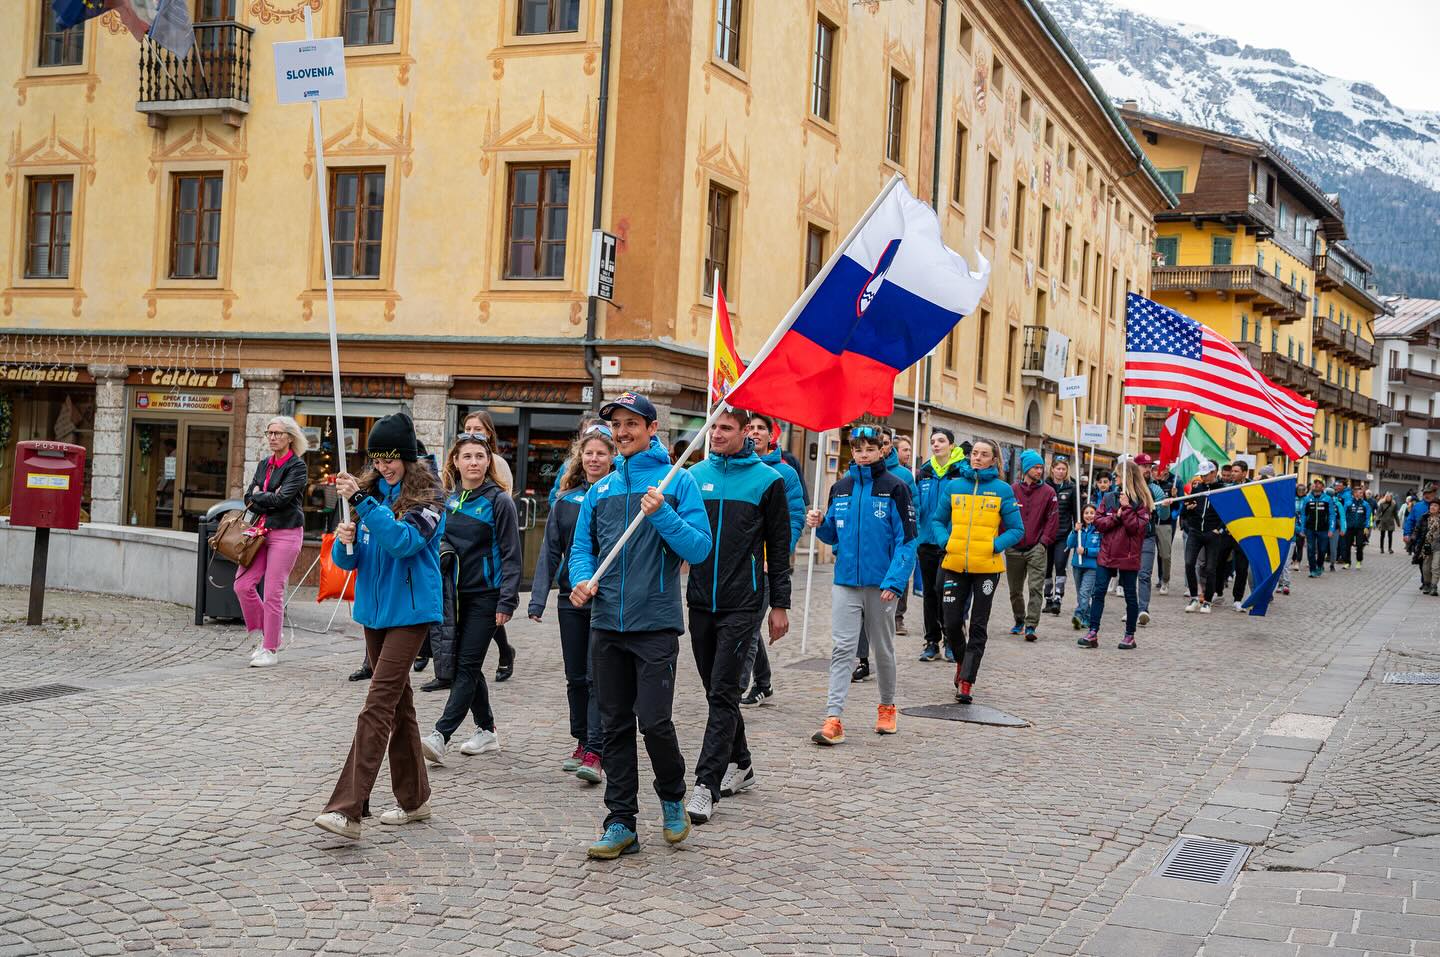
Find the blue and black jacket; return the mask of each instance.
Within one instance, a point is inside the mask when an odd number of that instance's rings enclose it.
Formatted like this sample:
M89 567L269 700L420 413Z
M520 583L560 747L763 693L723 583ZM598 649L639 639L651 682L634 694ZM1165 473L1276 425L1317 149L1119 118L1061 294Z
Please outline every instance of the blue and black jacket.
M852 463L847 474L832 486L824 519L816 530L818 539L835 549L834 583L846 587L879 587L899 594L904 591L914 569L917 534L913 502L907 484L881 462L868 466Z
M729 457L714 452L689 472L699 486L712 533L713 546L707 558L691 567L687 589L687 604L692 608L715 613L737 611L760 612L766 600L772 608L790 608L791 574L790 550L791 540L790 508L784 478L770 465L761 461L747 439L743 451ZM768 597L763 587L768 566Z
M884 460L884 464L890 472L900 478L906 485L911 497L912 507L918 502L918 486L910 468L900 465L898 457L898 451L893 449Z
M352 618L363 626L376 630L441 622L443 615L439 550L446 523L444 507L438 495L433 504L412 508L398 519L392 509L401 489L378 478L372 495L366 496L354 510L360 527L352 555L337 537L332 544L332 559L337 568L356 571Z
M917 513L919 517L918 546L932 545L943 548L947 540L937 538L939 531L930 519L937 507L939 492L946 478L957 475L959 466L965 462L965 457L958 446L953 449L948 461L937 470L936 462L933 457L927 459L921 467L916 483L917 491Z
M601 581L593 603L592 628L614 631L684 631L684 624L679 582L680 563L698 564L709 555L712 543L709 524L699 490L689 471L681 470L664 492L665 505L639 525ZM590 582L599 564L623 535L632 518L640 511L641 501L648 488L658 486L671 467L669 453L654 436L648 447L634 456L618 456L616 470L589 488L579 512L568 564L571 583Z
M494 482L488 480L474 490L456 489L446 501L447 520L444 534L446 541L456 552L456 591L461 595L493 592L498 594L496 613L512 614L518 604L518 591L521 574L521 554L517 512L513 498Z
M802 482L797 471L785 461L779 450L773 450L759 460L778 473L783 480L789 514L789 524L791 529L790 552L794 551L803 532L807 500Z
M1102 534L1093 523L1080 530L1072 530L1067 538L1066 547L1071 555L1070 563L1073 568L1094 569L1098 567L1098 558L1102 544ZM1083 545L1084 553L1082 556L1076 547Z
M1298 534L1308 534L1314 532L1330 533L1344 530L1344 520L1343 513L1334 498L1327 490L1318 496L1311 492L1306 494L1297 505L1296 530Z
M584 483L561 494L557 493L553 499L545 531L542 549L538 557L533 577L528 612L530 616L541 618L551 586L557 589L559 599L563 601L568 598L571 588L568 565L568 559L580 510L591 483Z
M1368 529L1372 526L1373 510L1372 504L1366 497L1357 497L1351 488L1347 488L1340 494L1340 502L1347 532Z

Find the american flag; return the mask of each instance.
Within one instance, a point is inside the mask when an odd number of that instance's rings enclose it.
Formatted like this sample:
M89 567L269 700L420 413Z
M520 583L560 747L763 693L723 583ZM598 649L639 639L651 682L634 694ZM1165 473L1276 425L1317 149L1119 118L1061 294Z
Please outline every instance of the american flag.
M1275 441L1292 460L1302 458L1313 444L1316 403L1274 383L1256 371L1231 342L1196 321L1132 292L1127 297L1127 310L1124 402L1165 406L1216 416L1257 432Z

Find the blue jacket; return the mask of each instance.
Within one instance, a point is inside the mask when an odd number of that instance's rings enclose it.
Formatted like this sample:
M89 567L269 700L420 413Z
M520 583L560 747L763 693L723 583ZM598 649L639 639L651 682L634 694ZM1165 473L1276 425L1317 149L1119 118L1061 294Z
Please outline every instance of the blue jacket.
M898 458L898 452L892 448L891 452L884 461L885 466L891 473L896 475L904 481L911 496L912 507L918 500L918 490L915 478L911 470L907 467L900 465Z
M568 553L573 540L576 522L590 484L582 481L581 485L569 490L562 495L558 494L559 482L554 485L550 514L547 522L541 551L537 558L532 584L528 613L534 617L542 617L548 594L552 586L556 588L562 601L568 598L571 588L568 572Z
M791 530L790 543L791 553L796 549L804 528L806 505L805 491L797 471L784 460L780 451L776 448L759 460L781 475L783 480L789 514L788 522Z
M1403 528L1402 536L1407 539L1412 537L1420 524L1428 514L1429 503L1422 498L1414 502L1407 513Z
M831 488L825 517L816 531L818 539L836 549L834 583L846 587L879 587L899 594L904 591L914 569L917 532L913 504L907 484L880 463L864 467L852 462L847 474Z
M1098 567L1098 557L1102 543L1102 535L1093 523L1080 531L1072 530L1069 534L1066 545L1071 554L1071 565L1076 568L1093 569ZM1085 555L1078 554L1077 545L1083 545Z
M642 522L606 574L593 601L592 627L612 631L684 631L678 568L683 561L695 565L708 557L712 543L710 528L698 487L688 471L681 470L665 491L665 506ZM586 495L578 516L569 559L570 582L589 582L604 557L618 541L636 513L647 488L657 486L671 468L670 455L655 437L647 449L632 456L618 456L615 470L592 486Z
M1322 530L1327 532L1344 531L1344 520L1342 511L1331 494L1326 491L1317 496L1312 492L1305 495L1297 505L1296 526L1297 534L1304 535L1315 530Z
M1011 486L1000 478L998 468L994 466L975 471L968 462L962 461L952 468L937 490L932 512L926 521L931 525L933 539L944 548L951 538L954 509L952 495L997 497L1001 499L1000 528L990 547L995 555L1000 555L1020 542L1024 536L1025 530L1022 516Z
M445 527L445 512L439 499L431 506L414 508L398 519L392 509L401 486L390 486L381 478L374 489L381 497L367 496L354 510L360 527L353 553L348 555L345 546L337 537L332 544L332 559L338 568L356 571L352 618L363 626L379 630L410 625L438 623L443 619L443 594L438 554Z
M762 462L747 439L743 451L727 456L714 451L688 473L699 486L714 544L706 559L691 566L687 589L687 604L693 609L718 613L737 611L758 613L763 610L768 575L768 602L772 608L790 608L791 571L790 567L791 513L784 481L772 466Z
M1363 508L1365 514L1361 528L1368 529L1372 527L1373 521L1373 506L1368 498L1361 498L1357 500L1352 489L1347 487L1340 495L1340 501L1342 512L1346 519L1347 529L1353 529L1357 522L1352 519L1358 519L1358 509L1352 517L1352 507L1357 501Z
M941 486L947 477L956 474L957 467L965 461L963 455L952 454L951 459L937 473L934 457L926 460L921 467L917 483L917 513L920 521L918 545L931 545L943 547L946 543L945 539L936 539L936 527L931 519L936 507ZM957 446L955 453L960 452Z

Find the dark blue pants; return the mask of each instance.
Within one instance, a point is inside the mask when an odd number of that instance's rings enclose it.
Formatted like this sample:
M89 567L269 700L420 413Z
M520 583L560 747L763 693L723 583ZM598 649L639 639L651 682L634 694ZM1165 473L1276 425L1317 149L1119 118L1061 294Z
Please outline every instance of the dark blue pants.
M1118 576L1124 595L1126 606L1126 616L1125 635L1135 635L1139 611L1139 606L1137 589L1138 571L1109 569L1102 566L1096 569L1096 577L1092 591L1090 611L1088 617L1090 629L1098 632L1103 615L1106 593L1113 578Z
M1328 556L1328 546L1329 540L1327 532L1307 531L1306 538L1309 551L1308 556L1309 569L1311 573L1321 572Z

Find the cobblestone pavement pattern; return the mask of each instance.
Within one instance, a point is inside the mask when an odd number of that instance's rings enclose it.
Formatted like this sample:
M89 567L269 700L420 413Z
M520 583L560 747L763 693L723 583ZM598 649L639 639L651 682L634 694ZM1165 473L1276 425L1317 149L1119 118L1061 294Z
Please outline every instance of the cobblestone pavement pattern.
M775 649L777 705L746 713L760 783L718 806L716 817L675 850L659 839L658 802L642 787L641 854L611 863L587 863L583 852L604 815L599 792L558 771L571 746L553 607L544 623L511 625L519 656L513 681L491 687L503 750L432 771L434 820L394 830L369 823L359 845L331 839L311 826L344 756L365 686L344 681L361 653L350 637L300 633L275 670L247 670L240 627L191 625L189 608L132 600L52 592L49 625L36 631L19 624L24 594L0 589L0 664L5 688L63 680L94 691L0 708L7 733L0 738L0 955L48 953L580 954L1077 954L1279 716L1318 679L1349 637L1412 577L1389 556L1296 588L1262 620L1219 609L1210 616L1182 615L1180 595L1156 596L1136 652L1115 650L1122 602L1111 600L1101 650L1078 650L1067 619L1043 618L1039 643L1006 637L1008 596L999 594L976 700L1028 718L1031 728L1004 729L903 717L896 737L871 735L877 697L873 680L853 690L844 746L821 750L807 741L823 715L825 674L797 663L800 626ZM950 701L952 666L919 663L918 615L900 644L900 705ZM705 701L683 638L675 716L687 759L697 757ZM817 573L810 658L828 654L828 576ZM438 717L442 696L419 694L422 727ZM386 807L388 776L383 771L375 803ZM1414 745L1376 739L1385 753ZM325 623L311 606L302 621Z

